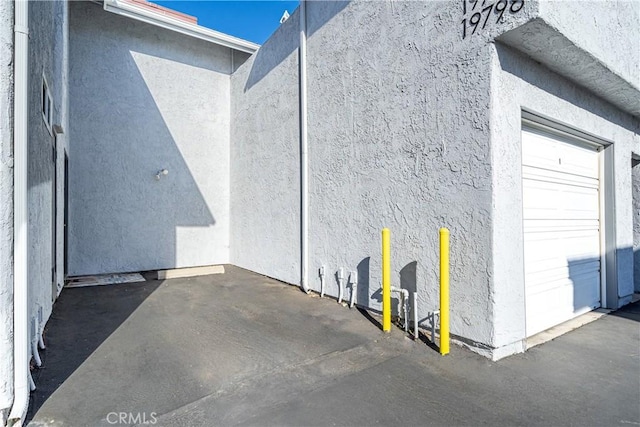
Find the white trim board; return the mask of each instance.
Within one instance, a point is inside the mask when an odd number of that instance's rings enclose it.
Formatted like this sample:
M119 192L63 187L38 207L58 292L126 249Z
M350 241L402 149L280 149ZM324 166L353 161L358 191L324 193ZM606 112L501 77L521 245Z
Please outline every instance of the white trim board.
M225 273L225 269L223 265L213 265L211 266L192 267L164 270L159 270L157 273L157 279L161 280L190 277Z
M151 11L122 0L104 0L104 10L110 12L183 34L233 49L252 54L261 46L254 43L194 24L185 22L162 14Z

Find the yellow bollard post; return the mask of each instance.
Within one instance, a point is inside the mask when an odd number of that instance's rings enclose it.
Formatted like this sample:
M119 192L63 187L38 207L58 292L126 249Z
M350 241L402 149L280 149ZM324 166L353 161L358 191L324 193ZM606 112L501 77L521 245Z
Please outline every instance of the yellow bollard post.
M449 329L449 230L446 228L441 228L440 231L440 351L441 355L445 355L449 353L450 344Z
M382 230L382 301L383 323L383 332L390 332L391 328L391 264L390 235L390 231L387 227Z

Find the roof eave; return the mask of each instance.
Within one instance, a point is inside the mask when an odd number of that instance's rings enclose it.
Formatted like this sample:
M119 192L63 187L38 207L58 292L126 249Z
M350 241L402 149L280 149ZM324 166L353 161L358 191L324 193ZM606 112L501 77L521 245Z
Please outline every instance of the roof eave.
M120 0L104 0L104 10L124 16L153 25L203 40L226 47L251 54L255 52L260 46L254 43L213 30L194 24L186 22L136 6L137 5Z

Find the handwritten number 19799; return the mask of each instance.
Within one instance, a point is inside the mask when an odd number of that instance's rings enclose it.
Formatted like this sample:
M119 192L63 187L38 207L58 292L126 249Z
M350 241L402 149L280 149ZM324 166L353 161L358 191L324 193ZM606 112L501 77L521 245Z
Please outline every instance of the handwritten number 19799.
M486 0L485 0L479 6L480 0L463 0L463 15L466 17L462 20L463 32L463 40L467 37L469 30L471 34L475 34L482 21L481 30L486 27L492 13L497 14L496 23L499 23L507 9L512 13L517 13L524 7L524 0L511 0L511 4L509 8L509 0L499 0L486 6ZM478 6L478 11L472 14L469 19L466 18L467 12L474 12Z

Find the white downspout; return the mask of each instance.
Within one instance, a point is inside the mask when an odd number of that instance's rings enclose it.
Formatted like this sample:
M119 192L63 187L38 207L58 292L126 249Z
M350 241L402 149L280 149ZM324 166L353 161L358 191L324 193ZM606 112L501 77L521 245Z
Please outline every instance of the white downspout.
M300 30L299 53L299 82L300 104L300 150L301 162L300 167L301 203L301 287L306 294L310 292L308 281L308 241L309 233L308 226L309 212L308 177L308 153L307 130L307 73L306 60L307 48L306 43L307 39L306 34L306 0L301 0L299 8Z
M8 421L9 425L22 425L28 408L29 394L29 354L27 262L28 258L27 231L28 206L27 201L27 162L28 122L28 0L15 0L15 11L14 32L15 36L14 93L14 304L13 308L14 322L14 399Z

